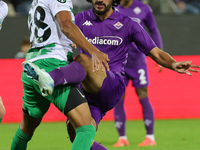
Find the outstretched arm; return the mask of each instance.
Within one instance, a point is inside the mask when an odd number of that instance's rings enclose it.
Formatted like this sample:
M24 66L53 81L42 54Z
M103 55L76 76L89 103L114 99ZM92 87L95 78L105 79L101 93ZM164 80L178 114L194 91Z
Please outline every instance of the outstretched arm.
M177 62L174 58L173 60L172 56L165 52L161 50L157 47L156 47L152 49L148 55L149 56L155 61L159 64L165 67L175 71L179 73L191 75L193 75L189 72L199 72L199 70L195 69L191 69L194 68L200 68L200 66L198 65L191 65L192 61L183 61Z
M92 57L93 72L94 71L99 70L99 69L103 70L103 63L108 71L109 70L108 61L109 61L108 56L108 55L100 51L94 46L90 43L89 43L83 34L79 29L72 21L70 12L66 11L60 11L56 16L56 18L58 22L63 33L76 44L82 49L86 52L90 54Z

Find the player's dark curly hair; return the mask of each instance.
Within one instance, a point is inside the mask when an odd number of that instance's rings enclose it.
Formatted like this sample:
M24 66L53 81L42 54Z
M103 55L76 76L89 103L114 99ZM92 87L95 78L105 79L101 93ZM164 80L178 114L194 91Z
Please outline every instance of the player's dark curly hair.
M113 0L113 6L118 6L120 4L121 0ZM91 0L85 0L90 3L93 1Z

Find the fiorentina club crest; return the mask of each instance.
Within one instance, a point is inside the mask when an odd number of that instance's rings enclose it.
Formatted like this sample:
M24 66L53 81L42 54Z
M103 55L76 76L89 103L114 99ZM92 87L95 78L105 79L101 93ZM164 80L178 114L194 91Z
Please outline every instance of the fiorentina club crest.
M114 23L114 27L118 29L119 29L124 25L122 23L118 22L115 24Z
M138 7L137 7L133 9L133 12L138 15L139 14L142 12L140 8Z

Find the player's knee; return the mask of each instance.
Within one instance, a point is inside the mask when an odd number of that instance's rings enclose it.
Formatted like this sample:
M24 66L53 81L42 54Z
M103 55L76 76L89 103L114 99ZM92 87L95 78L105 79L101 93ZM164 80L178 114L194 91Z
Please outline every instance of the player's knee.
M79 62L84 68L86 71L88 69L89 65L87 64L91 64L90 60L91 62L91 58L85 54L79 54L75 59L75 61Z
M148 97L147 87L142 87L144 88L136 88L136 92L140 100L141 99Z
M138 94L138 98L141 99L147 98L148 96L147 92L141 92Z
M86 59L86 55L81 53L82 54L78 54L75 59L75 61L81 62L85 60Z

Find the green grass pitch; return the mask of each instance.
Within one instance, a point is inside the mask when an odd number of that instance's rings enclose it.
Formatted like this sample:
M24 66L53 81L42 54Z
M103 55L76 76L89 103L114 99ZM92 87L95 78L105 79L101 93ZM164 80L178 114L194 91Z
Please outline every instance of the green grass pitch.
M155 135L157 146L145 147L138 147L137 144L141 142L145 136L145 132L144 128L143 121L139 120L140 121L127 121L127 135L131 146L125 147L115 148L112 146L118 139L118 135L115 127L114 126L114 122L110 121L103 121L101 122L97 133L95 139L98 143L99 142L110 150L200 150L200 119L181 119L179 120L155 120ZM71 144L68 137L65 124L63 121L58 123L43 123L37 128L35 133L31 141L29 142L27 150L70 150ZM20 124L0 124L0 150L10 150L11 141L13 136L19 125Z

